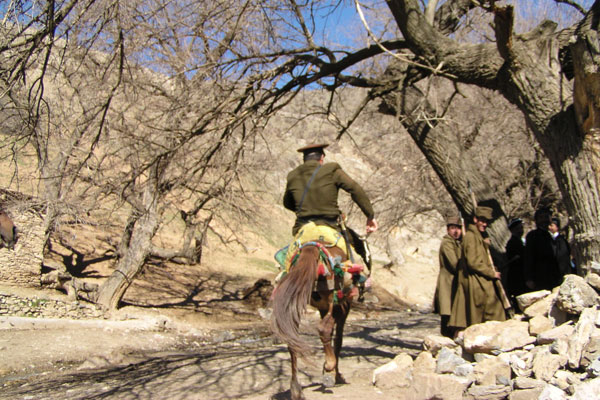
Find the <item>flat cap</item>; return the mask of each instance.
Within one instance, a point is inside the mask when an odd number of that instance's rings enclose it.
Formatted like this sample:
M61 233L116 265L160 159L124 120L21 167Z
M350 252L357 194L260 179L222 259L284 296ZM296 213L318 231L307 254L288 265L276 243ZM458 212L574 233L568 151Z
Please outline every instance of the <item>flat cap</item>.
M488 220L492 220L492 210L490 207L482 206L477 206L475 212L475 216L478 218L484 218Z
M321 143L317 144L313 144L307 145L296 150L299 152L305 153L306 152L315 152L320 150L321 151L325 148L329 146L329 144L325 143Z

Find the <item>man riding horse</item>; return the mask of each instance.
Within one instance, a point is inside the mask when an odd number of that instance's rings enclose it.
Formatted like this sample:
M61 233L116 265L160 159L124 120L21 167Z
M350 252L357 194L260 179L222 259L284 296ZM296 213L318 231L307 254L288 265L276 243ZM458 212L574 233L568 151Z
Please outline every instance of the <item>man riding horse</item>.
M304 163L289 173L284 198L285 207L295 212L297 217L293 230L295 242L282 250L287 254L286 261L281 264L286 267L273 293L272 331L288 346L291 358L291 379L290 390L292 400L304 399L297 372L297 358L305 356L310 348L300 335L299 324L307 305L317 308L321 317L318 328L325 355L323 370L323 386L328 387L345 382L339 371L339 359L342 343L344 326L356 289L353 283L364 284L359 275L363 268L354 264L349 244L361 249L347 233L337 201L338 192L340 188L348 192L367 217L367 232L374 232L378 228L372 205L363 189L346 174L337 163L324 163L324 149L328 144L314 144L297 149L304 154Z
M340 188L349 193L352 199L360 208L367 218L366 232L370 233L377 230L378 224L374 217L374 211L371 203L364 190L342 170L338 163L324 163L324 148L328 147L328 144L312 144L296 150L303 153L304 163L297 167L288 174L283 203L286 208L296 213L296 221L291 232L295 236L302 226L312 221L317 225L325 225L333 228L339 232L345 233L341 212L338 205L338 192ZM370 262L365 252L365 247L354 232L347 230L348 234L344 235L346 240L350 242L365 261L370 269Z

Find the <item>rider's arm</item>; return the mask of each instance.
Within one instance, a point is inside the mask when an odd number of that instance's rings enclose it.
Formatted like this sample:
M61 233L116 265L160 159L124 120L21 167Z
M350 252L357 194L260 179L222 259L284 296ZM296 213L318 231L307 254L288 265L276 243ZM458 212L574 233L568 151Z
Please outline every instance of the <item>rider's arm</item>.
M284 194L283 200L283 204L286 209L296 212L296 204L291 190L287 187L286 186L286 190Z
M371 203L365 191L338 166L334 172L334 176L337 186L350 194L352 199L359 207L371 223L371 226L375 226L378 224L374 219L375 214Z

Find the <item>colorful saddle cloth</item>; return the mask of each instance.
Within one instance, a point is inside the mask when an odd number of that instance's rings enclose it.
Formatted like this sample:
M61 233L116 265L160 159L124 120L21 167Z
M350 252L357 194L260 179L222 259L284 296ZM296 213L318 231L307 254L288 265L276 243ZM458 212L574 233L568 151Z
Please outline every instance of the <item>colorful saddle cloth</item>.
M353 264L349 260L341 261L340 257L331 258L328 248L335 246L345 251L347 258L346 242L342 234L329 226L317 225L312 221L301 228L291 244L281 249L274 255L280 266L281 272L275 280L277 284L289 271L293 266L304 245L311 245L319 247L321 260L319 264L318 277L314 290L318 291L320 287L329 290L335 290L334 297L335 302L345 296L353 297L357 295L356 284L365 282L366 278L363 272L365 268L361 265ZM351 251L355 251L351 246Z
M282 266L287 273L293 263L293 257L298 254L298 249L304 244L310 242L318 242L325 243L327 247L336 246L345 251L346 257L348 256L347 251L346 242L342 234L337 231L333 228L323 225L318 225L311 221L307 224L303 225L296 235L293 242L288 246L285 255Z

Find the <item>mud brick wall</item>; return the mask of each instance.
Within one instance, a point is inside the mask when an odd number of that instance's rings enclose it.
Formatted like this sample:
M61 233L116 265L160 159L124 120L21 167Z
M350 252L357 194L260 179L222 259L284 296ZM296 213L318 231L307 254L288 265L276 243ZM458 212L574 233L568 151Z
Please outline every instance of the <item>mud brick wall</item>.
M5 210L17 228L18 232L18 240L13 251L4 247L0 248L0 283L7 285L21 286L26 287L40 287L40 281L43 258L44 236L42 226L42 217L37 213L30 211L13 211L16 209L5 208Z

